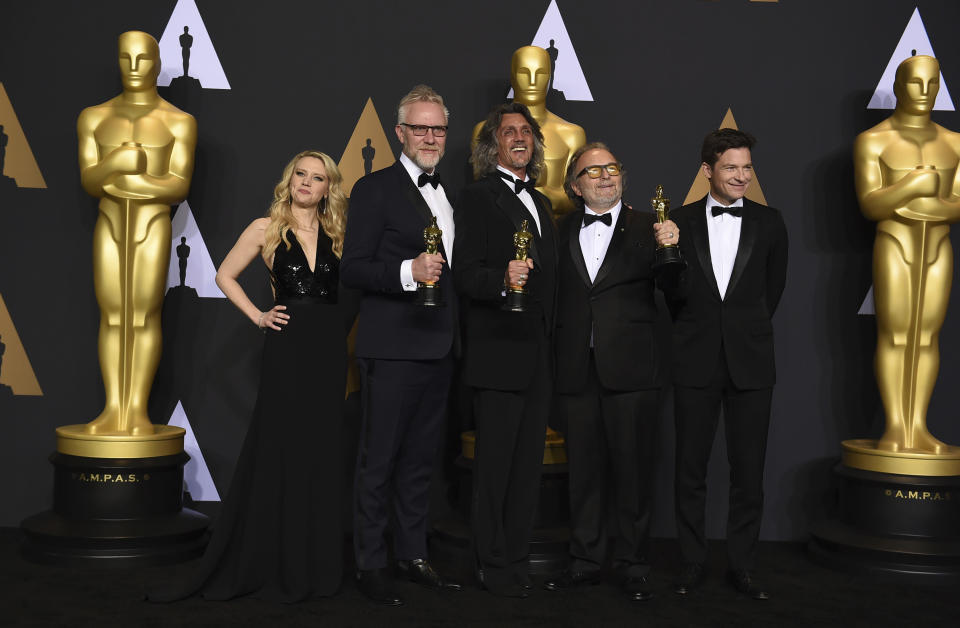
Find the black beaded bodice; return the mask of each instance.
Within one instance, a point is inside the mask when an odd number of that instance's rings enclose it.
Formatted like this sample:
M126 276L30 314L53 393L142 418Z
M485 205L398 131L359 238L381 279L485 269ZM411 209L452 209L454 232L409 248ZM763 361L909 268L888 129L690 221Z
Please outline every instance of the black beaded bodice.
M287 236L291 245L289 251L283 241L278 245L274 254L273 266L270 272L276 301L281 302L288 299L307 299L337 304L339 273L339 260L332 251L332 242L322 229L318 227L315 268L311 271L304 252L293 232L288 230Z

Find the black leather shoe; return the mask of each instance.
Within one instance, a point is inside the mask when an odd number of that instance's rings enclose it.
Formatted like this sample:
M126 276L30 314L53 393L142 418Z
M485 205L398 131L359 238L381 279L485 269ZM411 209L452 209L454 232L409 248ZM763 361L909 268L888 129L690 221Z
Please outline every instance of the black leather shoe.
M533 590L533 585L531 580L528 574L518 574L517 579L519 585L523 590L528 591Z
M677 594L684 595L688 594L701 585L705 577L705 570L703 565L699 563L687 563L682 567L674 586L674 590Z
M481 588L495 595L502 597L510 597L523 599L529 597L528 588L520 584L509 584L497 582L496 583L488 581L484 569L477 563L475 569L477 578L481 586Z
M357 588L368 598L377 603L389 606L399 606L404 604L403 600L395 591L392 583L388 577L385 569L375 569L371 570L359 570L356 575Z
M416 559L412 560L399 560L397 564L399 572L410 581L431 588L438 590L442 590L457 591L461 590L461 585L445 579L439 575L425 559Z
M756 600L769 600L769 594L765 591L754 581L749 572L745 571L729 571L727 577L732 586L739 592Z
M622 589L629 599L633 601L640 602L649 600L654 597L652 587L647 577L643 576L638 577L628 577L623 580Z
M544 582L544 589L551 591L560 591L590 585L595 585L600 583L601 577L598 571L585 572L568 570L563 572L559 577L548 580Z

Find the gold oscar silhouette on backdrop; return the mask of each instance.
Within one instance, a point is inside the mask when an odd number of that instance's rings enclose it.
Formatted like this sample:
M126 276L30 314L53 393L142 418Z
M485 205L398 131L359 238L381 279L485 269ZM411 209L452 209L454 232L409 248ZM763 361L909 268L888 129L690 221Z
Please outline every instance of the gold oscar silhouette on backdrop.
M951 447L933 437L926 427L926 414L939 369L938 335L945 318L952 278L953 257L948 224L960 220L960 184L956 183L960 152L960 135L930 121L939 86L940 66L934 57L919 55L906 59L897 69L894 87L897 103L892 116L857 137L854 148L856 188L862 213L877 224L873 256L874 295L878 336L875 371L886 417L885 431L879 440L860 439L843 442L845 465L872 471L913 475L960 475L960 448Z
M132 30L119 36L119 66L124 92L105 103L84 109L77 122L82 187L91 195L100 198L98 218L94 229L93 262L95 292L101 312L98 347L106 398L104 411L87 425L58 428L58 449L62 444L78 455L103 455L111 442L164 441L182 439L181 428L152 425L147 413L147 403L161 352L161 310L171 248L170 206L186 199L192 174L197 133L196 119L159 97L155 84L161 66L157 41L147 33ZM154 455L159 443L143 444L124 454ZM171 442L160 449L177 446Z
M525 46L514 52L511 62L511 83L514 93L514 102L526 105L541 128L544 138L545 167L536 183L536 189L548 197L556 217L573 210L574 206L563 190L563 181L570 158L575 151L587 142L583 127L564 120L546 109L546 99L552 71L550 55L545 49L534 46ZM475 145L483 122L476 124L471 144Z

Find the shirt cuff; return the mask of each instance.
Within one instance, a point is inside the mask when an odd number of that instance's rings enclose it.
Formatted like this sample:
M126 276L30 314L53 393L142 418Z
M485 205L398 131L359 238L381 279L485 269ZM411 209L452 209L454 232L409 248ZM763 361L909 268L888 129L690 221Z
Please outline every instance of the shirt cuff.
M400 266L400 280L403 291L408 292L417 290L417 285L413 278L412 267L413 259L403 260Z

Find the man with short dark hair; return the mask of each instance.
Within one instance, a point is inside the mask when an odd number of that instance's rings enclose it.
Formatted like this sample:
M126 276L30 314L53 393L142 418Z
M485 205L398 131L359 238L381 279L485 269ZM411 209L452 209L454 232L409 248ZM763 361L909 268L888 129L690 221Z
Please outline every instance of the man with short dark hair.
M398 107L395 132L402 145L402 157L391 166L362 177L353 187L340 269L343 285L362 290L355 351L361 375L362 422L355 479L354 539L358 587L369 599L391 606L404 603L388 577L386 534L391 519L394 524L393 553L402 576L434 589L460 589L436 573L428 561L426 536L430 483L443 432L453 361L458 342L456 304L450 272L454 224L450 193L441 182L435 168L444 154L448 117L442 98L430 86L418 85L402 99ZM436 282L446 294L446 307L423 307L415 301L417 282ZM437 254L425 253L423 231L434 217L443 233Z
M551 366L549 337L553 324L557 258L556 237L549 200L533 187L544 164L543 134L527 107L517 102L496 106L481 127L471 158L477 181L464 189L457 201L457 232L453 272L457 293L464 298L464 352L462 370L465 384L473 389L476 426L476 449L474 471L473 528L482 584L493 594L514 597L527 597L529 542L538 497L545 435L551 397ZM503 311L506 286L521 286L527 290L526 312ZM532 237L527 260L516 260L514 238L525 220Z
M730 471L729 512L727 526L728 578L737 590L757 600L769 597L752 577L763 506L763 472L775 369L772 318L784 289L787 261L787 233L779 211L743 198L753 178L752 135L727 127L707 134L702 147L702 171L711 186L707 197L673 211L672 217L685 236L679 247L689 267L676 288L666 292L673 319L674 395L676 430L676 470L675 489L678 538L684 563L674 591L685 595L700 585L704 577L707 548L705 528L706 471L722 406Z
M601 567L607 557L610 537L614 538L612 565L626 596L635 602L651 599L649 540L658 426L658 400L662 384L655 331L658 312L655 300L656 273L654 267L656 244L678 244L680 232L671 220L658 225L654 212L634 210L621 202L626 172L607 146L594 141L575 152L567 170L564 188L577 209L559 219L559 254L557 314L554 340L558 410L565 422L571 518L570 533L570 566L563 574L544 583L547 590L565 590L600 581Z

